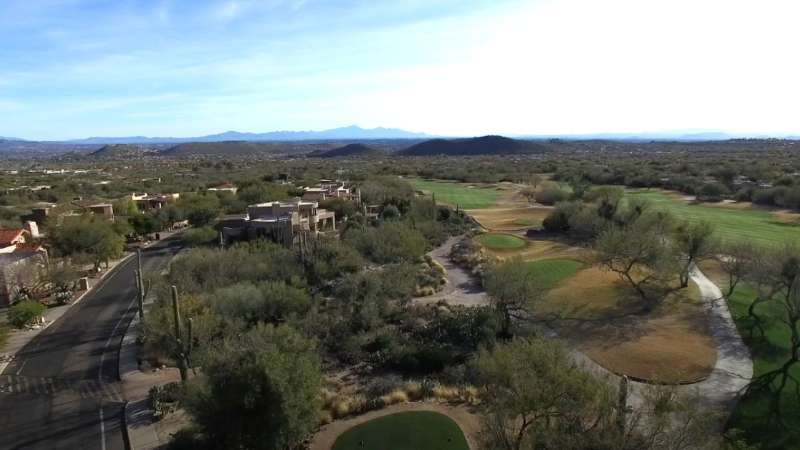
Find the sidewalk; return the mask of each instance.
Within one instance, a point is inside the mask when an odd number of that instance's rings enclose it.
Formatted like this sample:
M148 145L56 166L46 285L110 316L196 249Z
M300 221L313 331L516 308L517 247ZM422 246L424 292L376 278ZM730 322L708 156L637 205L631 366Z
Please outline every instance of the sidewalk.
M172 434L185 426L185 416L179 411L159 420L156 420L148 398L149 390L154 386L180 381L180 376L177 368L156 369L140 366L139 359L141 347L137 340L142 332L142 326L138 313L129 324L122 341L119 353L119 373L123 395L127 401L125 408L125 431L130 450L147 450L161 448L170 442ZM148 296L144 302L145 311L154 301L153 296ZM172 231L167 237L177 233Z
M44 324L31 329L12 330L7 341L0 352L0 373L2 373L10 362L14 359L17 353L26 345L44 330L54 323L66 313L71 308L78 303L89 293L103 284L104 280L120 266L135 256L135 253L131 253L120 259L110 262L108 267L98 278L90 279L89 289L83 292L74 300L69 304L48 308L43 315Z
M175 368L144 372L139 368L138 359L140 346L136 341L141 332L141 323L137 314L130 324L122 341L119 358L119 372L122 383L123 396L128 400L125 409L125 422L130 450L146 450L160 448L168 443L172 434L180 428L180 417L168 417L159 421L153 416L154 412L149 405L148 394L151 387L181 380L179 374Z

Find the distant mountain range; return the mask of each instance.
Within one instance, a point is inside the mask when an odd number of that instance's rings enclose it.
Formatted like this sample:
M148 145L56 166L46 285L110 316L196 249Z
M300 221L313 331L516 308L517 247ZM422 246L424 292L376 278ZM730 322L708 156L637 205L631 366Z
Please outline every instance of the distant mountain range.
M92 137L83 139L64 141L73 144L141 144L207 142L245 141L249 142L334 140L404 139L419 139L431 137L429 135L391 128L381 128L365 129L355 125L351 126L320 131L275 131L263 133L246 133L235 131L229 131L222 133L197 137L148 137L142 136L120 137Z
M719 141L735 139L780 139L793 140L800 139L800 136L784 135L764 135L733 133L729 133L718 131L698 131L689 130L683 131L644 132L640 133L606 133L582 134L525 135L514 136L521 139L541 140L546 139L577 140L597 140L642 142L655 141L693 142L710 141Z

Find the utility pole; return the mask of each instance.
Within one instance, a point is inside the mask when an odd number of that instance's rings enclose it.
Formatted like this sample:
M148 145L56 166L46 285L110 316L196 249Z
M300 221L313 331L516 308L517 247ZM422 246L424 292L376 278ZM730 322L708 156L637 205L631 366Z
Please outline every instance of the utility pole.
M177 351L178 366L182 382L185 383L188 379L186 364L186 358L182 341L180 310L178 299L177 287L173 284L171 287L172 293L173 309L174 327Z
M144 309L145 288L143 277L142 264L142 260L141 249L137 249L137 261L138 269L136 272L138 292L138 310L140 322L144 325L144 314L143 307Z

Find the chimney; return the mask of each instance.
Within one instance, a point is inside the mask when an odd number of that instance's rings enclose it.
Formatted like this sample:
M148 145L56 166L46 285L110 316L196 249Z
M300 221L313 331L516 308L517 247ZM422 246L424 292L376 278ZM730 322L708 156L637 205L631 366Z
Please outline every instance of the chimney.
M29 232L32 238L37 238L40 236L36 222L32 221L26 221L23 226L24 229Z

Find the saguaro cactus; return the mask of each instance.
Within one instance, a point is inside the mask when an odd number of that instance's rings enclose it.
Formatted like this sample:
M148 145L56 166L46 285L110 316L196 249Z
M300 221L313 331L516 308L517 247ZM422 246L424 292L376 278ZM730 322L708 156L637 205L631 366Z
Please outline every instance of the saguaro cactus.
M186 382L188 378L186 363L186 356L182 340L180 309L178 298L177 286L171 286L172 294L174 329L176 342L178 367L179 369L182 382Z

